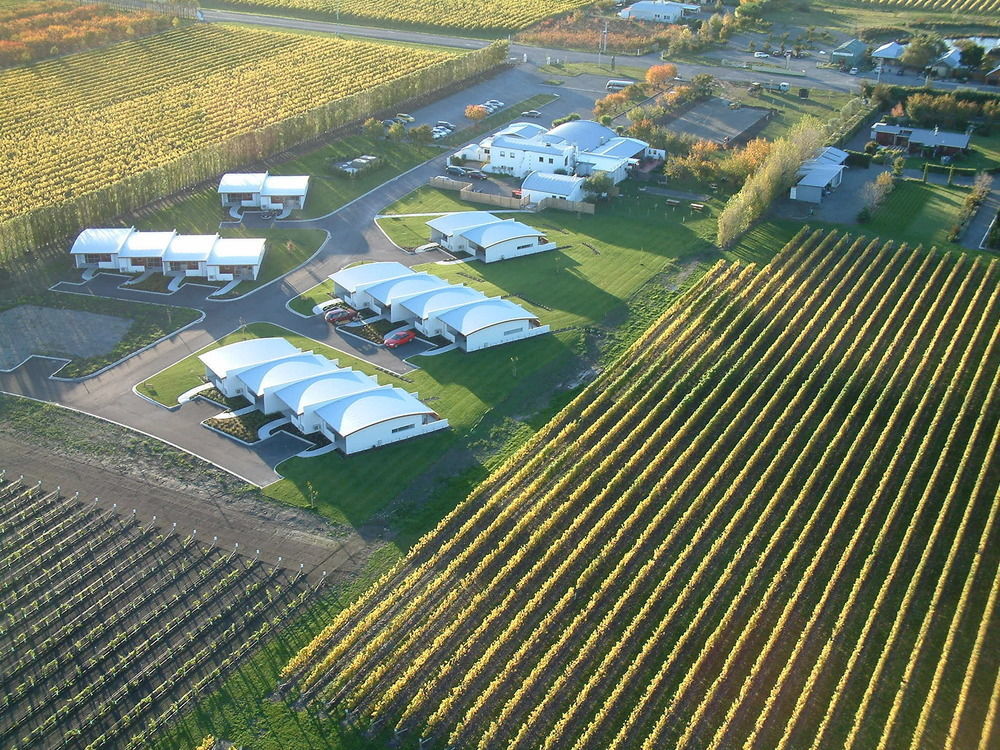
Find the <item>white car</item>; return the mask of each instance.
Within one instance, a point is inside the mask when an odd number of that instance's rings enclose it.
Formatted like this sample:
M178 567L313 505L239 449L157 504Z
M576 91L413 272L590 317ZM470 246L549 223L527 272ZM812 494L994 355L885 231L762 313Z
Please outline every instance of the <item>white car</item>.
M856 75L859 73L859 69L856 67L852 67L849 72L850 75Z
M768 53L759 51L758 51L754 53L754 57L757 58L767 58L769 57Z
M490 99L485 103L493 105L499 109L504 106L504 102L496 99Z

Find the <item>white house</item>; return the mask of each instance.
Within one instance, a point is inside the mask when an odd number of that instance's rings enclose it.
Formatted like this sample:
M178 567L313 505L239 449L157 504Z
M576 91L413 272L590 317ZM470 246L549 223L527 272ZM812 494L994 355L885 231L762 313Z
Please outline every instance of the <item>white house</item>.
M419 332L429 337L444 336L444 325L439 318L441 314L456 307L486 300L486 296L477 290L461 285L450 285L446 288L433 290L411 297L399 303L409 320Z
M503 299L492 298L450 309L437 316L443 328L442 335L456 344L464 351L473 351L547 333L550 326L543 326L536 316L518 305Z
M700 5L678 3L667 0L641 0L621 10L618 14L619 18L646 21L652 21L666 23L675 23L683 16L700 10Z
M82 230L70 251L77 268L95 268L115 269L124 273L160 272L166 275L206 278L210 280L227 281L257 278L266 252L266 241L262 238L221 238L217 235L180 235L175 232L144 232L129 228L95 228Z
M284 338L276 337L251 339L222 346L199 355L199 359L205 367L205 374L208 381L227 397L239 396L238 390L242 384L233 377L243 370L268 362L281 360L301 353L301 349L297 348Z
M870 55L876 63L881 62L884 66L895 65L899 65L902 56L906 49L906 45L894 41L890 41L876 48Z
M292 424L303 434L312 434L320 431L321 421L316 413L317 409L326 404L349 395L379 387L377 378L346 367L291 384L275 391L275 396L280 403L280 410L290 418Z
M237 393L245 398L265 414L270 414L280 411L282 404L276 396L278 390L297 382L339 370L337 362L311 352L305 352L267 362L239 371L232 376L237 382L235 389Z
M334 283L334 296L338 297L357 309L370 307L372 301L365 292L367 288L395 278L412 274L412 270L400 263L394 261L365 263L340 270L329 277Z
M533 172L524 179L521 187L522 193L532 203L537 203L544 199L549 198L571 201L584 201L585 193L583 188L584 178L576 176L544 173L545 172Z
M414 273L409 274L376 284L367 288L366 293L370 301L369 306L374 308L376 312L387 317L390 322L398 322L407 320L407 314L401 305L406 299L430 290L446 288L450 286L447 282L440 278L427 273Z
M374 377L337 366L336 362L310 352L303 352L281 337L249 340L220 347L199 356L206 369L207 378L227 396L243 395L265 414L279 413L305 434L322 433L344 453L348 454L447 428L448 422L418 400L416 396L393 386L380 386Z
M263 173L230 173L222 176L218 189L223 207L232 207L257 208L264 210L300 209L304 207L308 188L309 176L296 176L274 175Z
M375 389L358 392L327 403L316 410L321 432L345 454L350 454L446 428L448 423L413 395L397 387L386 385Z
M483 171L524 178L533 173L550 173L587 175L595 171L605 171L618 183L628 176L630 168L646 157L665 158L663 150L651 149L647 144L636 139L620 137L612 130L594 121L577 120L568 122L546 131L534 123L518 123L475 145L466 146L457 156L483 162Z
M550 242L543 232L512 219L505 220L487 212L460 212L446 215L426 222L431 229L431 241L437 242L453 253L466 253L488 263L555 249L556 243Z

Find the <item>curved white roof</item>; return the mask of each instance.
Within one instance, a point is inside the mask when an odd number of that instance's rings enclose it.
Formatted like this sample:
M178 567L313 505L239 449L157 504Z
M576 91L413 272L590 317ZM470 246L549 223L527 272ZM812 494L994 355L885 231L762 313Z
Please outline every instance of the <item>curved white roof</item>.
M343 397L379 387L377 379L361 372L345 368L313 377L287 386L276 391L275 395L296 414L302 414L309 408L319 406Z
M509 220L459 230L458 234L484 248L509 240L520 238L542 236L544 233L520 222Z
M262 238L220 238L214 244L207 263L213 265L258 265L262 262L266 247L266 240Z
M524 138L531 138L545 132L545 127L537 123L521 122L514 122L499 131L496 135L500 135Z
M199 360L210 370L219 377L225 377L233 371L281 358L301 352L301 350L293 345L286 339L278 337L250 339L222 346L198 356Z
M308 190L309 176L274 175L267 175L260 190L260 194L273 196L298 195L305 196Z
M264 173L232 173L224 174L220 181L218 192L223 193L260 193L268 173Z
M397 261L367 263L343 269L333 274L329 278L337 284L352 293L363 286L373 284L414 273L411 269L398 262Z
M547 132L547 137L556 136L576 145L581 151L589 151L607 141L618 136L614 131L592 120L576 120L561 124Z
M549 193L556 195L569 195L576 191L577 187L584 182L584 178L576 176L537 172L532 172L523 180L522 189L531 191L532 190Z
M461 229L501 221L500 218L491 213L483 211L467 211L450 213L427 221L428 226L444 234L449 234Z
M440 320L464 335L469 335L490 326L517 320L536 319L535 315L516 304L504 299L491 298L478 303L465 306L445 312L438 316Z
M128 238L135 230L134 228L89 228L83 230L78 236L70 250L71 254L116 254L125 243Z
M318 375L338 370L337 362L310 352L306 352L255 366L239 372L236 378L244 383L248 390L258 396L262 395L269 389L277 388Z
M432 313L487 299L481 292L466 286L457 285L429 291L404 300L400 305L421 319L425 319Z
M446 287L450 285L439 277L424 273L414 273L374 285L366 289L367 294L375 300L385 305L390 305L405 298L431 290Z
M127 238L123 247L119 252L120 257L161 257L176 235L175 231L148 232L142 231L131 232Z
M339 399L323 406L316 410L316 415L338 434L345 436L394 418L423 414L434 415L433 411L408 392L393 386L387 385L379 388L358 393Z

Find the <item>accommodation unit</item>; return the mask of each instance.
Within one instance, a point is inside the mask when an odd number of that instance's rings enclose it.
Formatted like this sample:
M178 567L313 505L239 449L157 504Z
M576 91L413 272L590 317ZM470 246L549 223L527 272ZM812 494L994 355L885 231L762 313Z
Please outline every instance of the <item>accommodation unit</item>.
M230 173L222 176L218 189L223 207L258 208L264 210L302 209L304 206L308 189L309 176L296 176L274 175L263 173Z
M485 295L477 290L461 285L450 285L445 288L426 292L403 301L400 305L407 314L407 318L419 332L429 337L445 336L445 327L440 318L441 314L454 308L488 299Z
M666 0L641 0L621 10L618 14L619 18L668 23L675 23L683 16L700 11L700 5L679 3Z
M431 240L440 244L452 253L466 253L478 259L488 263L555 249L556 244L548 239L543 232L512 219L505 220L487 212L459 212L445 215L427 222L431 230Z
M881 62L884 66L901 65L901 58L906 49L906 45L892 41L884 44L874 50L871 55L872 59L877 62Z
M524 179L521 187L522 193L532 203L537 203L547 198L571 201L584 201L585 193L583 188L584 178L576 176L544 173L545 172L533 172Z
M386 281L413 273L409 268L400 263L394 261L382 262L365 263L340 270L329 277L334 285L334 296L338 297L350 305L358 309L373 306L370 297L364 292L367 288Z
M303 352L282 338L253 339L224 346L198 356L206 368L207 378L228 396L245 395L261 412L281 414L305 434L321 433L346 455L448 427L448 422L418 400L416 396L393 386L380 386L374 377L338 366L336 362L310 352Z
M910 153L921 153L930 157L949 156L966 152L969 148L971 137L968 133L959 133L943 131L936 127L932 129L915 128L879 122L872 126L869 137L880 145L890 147L902 147Z
M961 62L961 50L956 47L952 47L944 54L929 66L935 75L942 77L949 77L954 75L965 68Z
M547 333L550 327L541 324L537 317L518 305L503 299L491 298L449 309L437 316L442 328L442 335L453 342L464 351L473 351Z
M831 62L838 63L845 67L853 67L858 66L863 62L868 50L868 44L857 39L852 39L845 42L832 51L830 55Z
M409 298L431 290L446 288L450 285L441 278L425 273L413 273L379 283L367 288L366 292L370 300L370 306L391 322L398 322L407 320L407 313L402 307L402 302Z
M199 355L199 359L205 367L205 377L217 389L227 397L236 397L242 384L234 377L241 371L264 363L276 361L300 354L301 350L283 338L277 337L251 339L222 346Z
M161 272L165 275L195 277L224 281L257 279L266 251L266 241L261 238L221 238L217 235L180 235L175 232L143 232L130 228L95 228L82 231L70 251L78 268L98 268L115 269L124 273Z

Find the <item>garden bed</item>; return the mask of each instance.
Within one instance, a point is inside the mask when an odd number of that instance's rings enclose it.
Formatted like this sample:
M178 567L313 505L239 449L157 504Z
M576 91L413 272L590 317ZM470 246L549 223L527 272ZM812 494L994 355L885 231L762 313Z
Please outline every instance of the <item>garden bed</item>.
M255 410L238 416L228 417L215 417L205 420L204 424L208 426L247 443L259 442L258 432L261 427L276 419L273 415L269 416Z
M249 406L251 403L241 396L231 398L226 396L215 387L197 393L197 397L202 398L210 402L232 411L238 410Z

